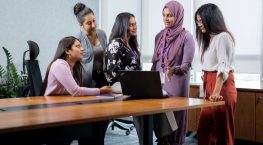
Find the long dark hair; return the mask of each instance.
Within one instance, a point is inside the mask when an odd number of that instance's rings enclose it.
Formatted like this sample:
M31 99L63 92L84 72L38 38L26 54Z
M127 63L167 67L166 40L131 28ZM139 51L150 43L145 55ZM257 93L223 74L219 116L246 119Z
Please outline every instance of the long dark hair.
M128 41L127 43L138 53L139 53L138 49L138 45L137 36L131 36L129 40L127 40L129 31L129 21L131 17L136 17L132 14L127 12L123 12L123 13L118 14L115 20L111 33L109 39L110 44L112 40L116 38L122 38L126 41Z
M88 14L92 13L94 16L94 14L93 10L87 7L86 6L86 5L82 3L79 3L75 4L75 5L73 9L75 15L77 19L80 24L83 24L84 20L83 17L87 15Z
M65 38L61 39L59 43L54 57L50 64L49 64L46 72L45 77L43 84L42 90L42 94L44 94L45 91L47 86L48 81L48 77L51 65L54 64L52 63L58 59L61 59L66 60L68 56L66 53L66 51L70 50L72 47L72 46L76 40L79 41L78 39L72 36L67 36L69 37L63 37ZM80 61L77 61L74 66L73 70L73 74L76 81L80 86L82 82L82 66Z
M198 22L197 21L197 16L198 14L201 18L203 26L206 29L206 33L202 33L200 29L196 23L196 36L199 47L201 50L202 57L204 53L207 49L209 45L210 41L210 35L211 33L218 34L222 32L227 32L232 38L234 42L234 38L233 36L228 30L225 24L224 18L222 13L218 7L214 4L208 3L210 4L205 4L203 5L196 11L195 16L195 22Z

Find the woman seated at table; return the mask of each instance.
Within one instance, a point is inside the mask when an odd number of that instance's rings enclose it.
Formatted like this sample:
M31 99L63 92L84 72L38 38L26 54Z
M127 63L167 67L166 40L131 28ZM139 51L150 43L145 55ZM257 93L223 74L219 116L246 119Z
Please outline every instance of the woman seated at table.
M51 63L49 64L44 81L43 87L43 91L45 96L58 95L84 96L92 95L96 95L108 93L111 93L111 87L105 86L100 88L96 88L80 87L82 83L82 70L81 60L83 57L84 50L81 45L80 41L76 38L72 36L64 38L60 41L54 57ZM78 139L79 145L90 144L98 144L96 143L92 143L98 141L96 140L90 140L87 136L82 138ZM51 144L69 145L72 140L61 141L58 143L53 143ZM102 140L105 138L99 138L98 140Z
M88 95L96 95L108 93L111 93L111 88L107 86L104 86L100 88L94 88L80 87L80 86L82 82L82 66L80 60L82 59L84 50L81 45L79 40L73 36L69 36L64 38L60 41L54 57L52 61L48 66L44 81L43 88L44 96L59 95L85 96Z

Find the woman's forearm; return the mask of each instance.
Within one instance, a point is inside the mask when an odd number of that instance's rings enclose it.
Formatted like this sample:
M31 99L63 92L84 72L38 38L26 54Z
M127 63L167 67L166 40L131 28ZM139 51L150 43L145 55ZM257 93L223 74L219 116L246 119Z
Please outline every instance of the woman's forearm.
M213 95L219 96L224 82L223 78L223 74L221 73L217 76L216 81L216 82L213 92L212 96Z

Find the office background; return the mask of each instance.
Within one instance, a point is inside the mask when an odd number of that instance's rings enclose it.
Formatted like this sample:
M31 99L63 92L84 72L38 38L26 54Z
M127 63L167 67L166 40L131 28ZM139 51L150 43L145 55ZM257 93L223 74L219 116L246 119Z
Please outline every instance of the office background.
M6 1L4 0L0 0L0 46L6 47L14 57L14 62L18 69L18 70L22 70L22 60L23 52L27 50L28 48L27 40L32 40L38 43L40 49L40 53L37 59L39 60L40 68L43 78L48 65L53 58L58 45L59 40L66 36L75 35L80 31L80 27L73 12L74 5L78 2L84 2L87 6L90 5L94 11L96 17L99 17L99 3L95 0L47 0L43 1L39 0L10 0ZM3 67L6 65L6 59L3 52L1 47L0 52L0 63Z
M14 58L15 65L17 66L18 70L22 70L22 55L24 51L28 49L26 40L32 40L38 43L40 48L40 54L38 58L40 65L41 72L43 77L48 64L53 57L59 41L63 36L75 35L81 30L73 13L73 7L76 2L83 2L89 7L93 9L98 22L97 26L105 31L108 37L109 35L115 18L118 13L126 11L133 13L136 18L138 26L138 35L143 63L149 63L153 54L154 44L154 37L163 28L162 15L162 9L164 5L168 0L105 0L48 0L44 1L38 0L33 1L27 0L10 0L8 1L0 0L0 47L4 46L9 49ZM195 27L193 15L196 9L201 5L205 3L214 3L218 5L224 14L225 20L229 29L234 35L236 39L236 72L250 77L242 77L241 79L259 80L260 75L263 71L263 60L262 56L263 44L263 40L262 36L263 32L263 14L262 10L263 4L262 0L255 0L251 2L247 0L219 0L179 0L183 5L185 9L185 14L184 27L194 35L195 31ZM198 74L201 70L197 48L193 64L193 70ZM5 66L5 59L4 52L0 49L0 64Z

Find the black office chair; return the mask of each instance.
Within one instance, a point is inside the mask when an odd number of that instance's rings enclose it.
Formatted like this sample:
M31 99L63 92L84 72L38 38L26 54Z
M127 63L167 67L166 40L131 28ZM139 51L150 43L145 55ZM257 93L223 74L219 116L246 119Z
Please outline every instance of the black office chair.
M109 126L113 131L115 126L116 127L122 130L125 130L126 131L126 135L129 135L130 133L134 128L132 117L127 117L123 118L120 118L112 120L111 121ZM112 85L112 89L113 93L120 94L122 94L122 90L120 82L116 82ZM125 125L126 126L119 124L122 123L131 125L129 127Z
M39 96L43 94L41 94L42 84L42 78L39 66L38 60L36 60L36 59L39 54L39 48L37 43L33 41L29 40L27 42L29 46L29 50L25 51L23 55L23 73L28 76L28 80L29 80L27 88L25 88L23 92L23 96L28 96L26 95L33 96ZM25 56L26 52L29 52L29 60L25 60Z
M134 125L133 125L134 123L132 119L132 117L124 117L126 118L122 118L111 120L111 122L110 126L113 131L115 126L116 127L122 130L123 130L127 131L124 133L127 135L129 135L132 130L134 129ZM119 122L126 124L130 124L130 125L129 127L125 127L118 123Z

